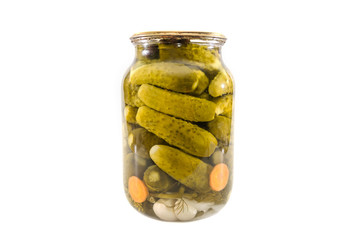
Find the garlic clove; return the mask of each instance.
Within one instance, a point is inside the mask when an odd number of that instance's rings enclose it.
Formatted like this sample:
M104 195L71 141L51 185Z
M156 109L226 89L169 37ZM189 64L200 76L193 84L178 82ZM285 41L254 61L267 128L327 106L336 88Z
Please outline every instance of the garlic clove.
M176 215L177 219L181 220L182 221L187 221L193 219L196 215L197 213L197 209L191 205L189 205L183 200L185 199L178 199L175 204L174 211Z
M178 219L175 214L174 209L175 200L173 199L159 199L153 206L153 210L157 217L158 217L163 220L168 221L177 221Z

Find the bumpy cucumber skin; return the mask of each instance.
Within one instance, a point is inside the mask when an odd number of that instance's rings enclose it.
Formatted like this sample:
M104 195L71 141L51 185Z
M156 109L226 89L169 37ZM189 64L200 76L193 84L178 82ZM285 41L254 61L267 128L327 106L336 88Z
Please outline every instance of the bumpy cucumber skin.
M139 107L144 105L140 99L139 100L137 93L139 88L140 87L136 85L131 83L130 78L128 73L124 80L123 86L124 98L124 102L128 105L135 107Z
M228 145L230 141L231 125L231 119L227 117L222 116L218 116L212 121L207 123L208 128L211 133L219 140L224 144Z
M136 120L136 115L138 108L136 107L129 106L125 106L124 111L125 120L129 123L135 124L137 123Z
M229 94L216 98L215 97L212 101L216 104L216 108L215 112L217 115L221 115L226 116L230 118L232 115L232 111L233 95Z
M133 130L132 131L128 137L128 144L130 148L133 152L141 157L145 158L149 158L149 152L150 148L154 145L160 144L164 144L165 142L154 134L150 132L143 128L137 128Z
M212 169L212 166L201 161L201 160L183 152L175 148L163 145L156 145L151 148L150 153L151 159L155 162L157 166L173 178L186 186L196 191L201 192L205 192L210 191L209 182L209 176Z
M138 92L138 97L149 107L158 111L180 118L190 121L201 122L210 121L214 119L215 114L216 104L210 101L203 99L183 94L173 92L166 90L147 84L142 84Z
M209 132L195 125L180 119L175 118L151 109L148 107L144 106L140 108L139 107L136 117L137 122L143 127L163 139L168 143L179 148L192 155L200 157L209 157L214 151L217 145L217 141L215 137Z
M203 82L205 78L207 79L206 75L200 70L190 68L184 65L179 63L163 62L156 62L154 63L146 64L139 67L131 71L131 83L139 85L147 83L178 92L187 93L193 92L197 87L199 80Z
M214 97L218 97L223 95L226 94L233 93L233 85L232 80L228 74L225 70L221 71L216 75L216 76L210 83L208 90L209 94Z

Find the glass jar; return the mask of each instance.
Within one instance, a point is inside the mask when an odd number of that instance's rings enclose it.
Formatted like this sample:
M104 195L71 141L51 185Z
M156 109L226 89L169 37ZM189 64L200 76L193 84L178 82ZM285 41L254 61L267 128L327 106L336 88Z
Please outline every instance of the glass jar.
M132 35L131 40L136 50L135 60L125 75L123 82L123 125L124 147L123 151L124 169L124 188L127 197L132 206L142 213L153 218L166 221L190 221L204 218L217 212L225 205L229 197L232 185L233 165L233 81L221 58L221 48L227 39L221 34L205 32L144 32Z

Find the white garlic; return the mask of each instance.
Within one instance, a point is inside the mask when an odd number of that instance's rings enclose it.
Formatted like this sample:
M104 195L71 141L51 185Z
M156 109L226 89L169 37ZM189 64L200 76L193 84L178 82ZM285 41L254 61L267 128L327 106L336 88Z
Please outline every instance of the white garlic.
M155 204L154 202L153 209L154 213L161 219L167 221L174 221L178 220L174 211L175 201L177 200L173 199L159 199Z
M191 205L187 204L185 200L183 199L178 199L175 204L174 211L176 215L177 219L181 220L182 221L187 221L192 219L196 216L197 212L197 209Z

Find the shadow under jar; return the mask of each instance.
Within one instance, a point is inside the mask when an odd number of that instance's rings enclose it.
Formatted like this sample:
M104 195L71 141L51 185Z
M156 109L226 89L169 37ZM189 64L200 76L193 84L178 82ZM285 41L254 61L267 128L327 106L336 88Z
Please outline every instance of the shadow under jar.
M123 152L124 172L123 177L125 193L131 205L140 212L155 219L167 221L192 221L207 217L219 211L226 203L229 197L232 185L233 167L233 82L230 74L221 59L221 48L227 39L221 34L205 32L172 32L146 32L135 34L130 38L136 49L135 60L125 75L122 91L123 99L122 106L124 114L123 123L124 148Z

